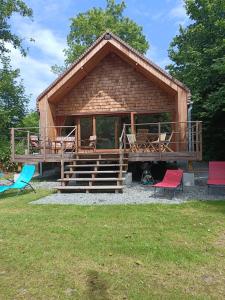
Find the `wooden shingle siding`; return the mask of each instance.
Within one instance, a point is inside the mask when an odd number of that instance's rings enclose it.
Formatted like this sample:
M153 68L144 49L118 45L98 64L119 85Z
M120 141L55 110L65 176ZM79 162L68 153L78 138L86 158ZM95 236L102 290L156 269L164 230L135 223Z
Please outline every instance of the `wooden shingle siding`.
M110 53L82 80L56 105L56 115L70 115L74 113L106 112L127 111L147 111L151 112L170 111L175 111L176 109L174 98L152 82L147 79L140 73L114 53Z

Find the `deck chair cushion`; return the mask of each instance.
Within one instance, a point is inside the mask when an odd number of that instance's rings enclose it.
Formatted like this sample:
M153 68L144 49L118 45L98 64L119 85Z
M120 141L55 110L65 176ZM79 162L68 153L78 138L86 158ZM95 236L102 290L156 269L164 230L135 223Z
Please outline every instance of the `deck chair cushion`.
M180 169L176 170L167 170L162 181L151 186L158 188L176 188L180 186L182 182L183 172L183 170Z
M34 190L30 183L31 180L35 172L35 165L24 165L21 172L18 176L15 182L10 185L8 185L0 186L0 192L3 192L10 189L19 189L21 190L29 186Z
M225 162L223 161L213 161L209 162L209 171L207 184L210 185L225 185Z

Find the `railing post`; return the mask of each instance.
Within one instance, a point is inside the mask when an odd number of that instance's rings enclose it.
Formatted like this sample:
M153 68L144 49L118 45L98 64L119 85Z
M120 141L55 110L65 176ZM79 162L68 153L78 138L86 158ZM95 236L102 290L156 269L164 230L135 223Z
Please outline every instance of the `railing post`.
M192 152L192 122L190 121L188 121L188 152Z
M27 134L27 153L29 156L30 152L30 132L28 129Z
M192 152L195 152L195 143L194 145L195 137L195 130L196 126L194 121L191 126L192 126L191 137L191 144Z
M64 161L65 160L61 159L61 179L64 179ZM64 185L64 183L65 182L61 181L61 185Z
M199 159L202 160L202 122L200 122L199 126L200 124L200 155Z
M15 129L13 128L11 128L11 158L14 162L15 158Z
M43 147L44 153L44 162L46 159L46 128L45 126L43 133L43 143L44 143Z
M77 133L77 126L75 126L74 134L75 138L75 151L77 154L78 145L78 141L77 136L78 138Z
M126 150L126 125L124 122L123 127L123 146L125 152Z
M64 148L65 144L64 146L64 140L62 140L61 145L61 158L63 161L64 157L64 150L65 146Z
M199 123L197 120L196 125L196 148L197 160L199 157Z

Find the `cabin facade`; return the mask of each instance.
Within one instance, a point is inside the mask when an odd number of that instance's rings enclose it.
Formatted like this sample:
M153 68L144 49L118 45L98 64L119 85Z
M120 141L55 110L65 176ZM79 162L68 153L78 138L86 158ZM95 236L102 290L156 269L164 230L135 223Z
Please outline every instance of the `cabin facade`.
M19 162L62 162L62 182L65 177L64 164L68 162L70 166L70 161L74 166L77 161L87 158L91 161L98 158L104 162L111 162L118 157L118 165L126 165L132 161L148 161L201 160L202 155L201 128L201 122L188 122L188 106L190 98L190 93L189 89L139 53L113 34L108 32L103 35L65 72L46 89L37 99L37 104L40 115L40 128L15 129L11 130L12 146L12 160ZM23 154L17 144L23 140L25 147ZM74 175L74 168L70 167L70 173ZM122 166L120 173L121 179L124 170ZM99 168L95 167L96 173Z

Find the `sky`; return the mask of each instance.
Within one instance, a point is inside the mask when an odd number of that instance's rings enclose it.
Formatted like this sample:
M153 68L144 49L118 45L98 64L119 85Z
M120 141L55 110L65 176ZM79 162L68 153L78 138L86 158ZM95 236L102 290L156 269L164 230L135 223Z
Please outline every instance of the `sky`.
M22 57L19 51L11 47L11 51L12 67L21 69L21 74L27 95L30 95L29 109L34 109L36 105L36 98L57 77L51 70L51 65L63 65L64 59L63 49L67 47L66 40L70 27L70 18L75 17L79 12L84 12L93 7L105 7L106 0L23 0L33 11L33 20L17 16L13 16L11 23L12 30L24 38L24 45L28 47L29 51L27 57ZM143 27L143 32L150 44L150 49L147 51L146 56L163 68L169 63L168 52L169 45L173 38L178 32L180 24L184 26L189 22L183 4L183 0L125 0L126 8L124 14ZM36 42L29 42L32 37ZM121 1L116 0L117 3Z

